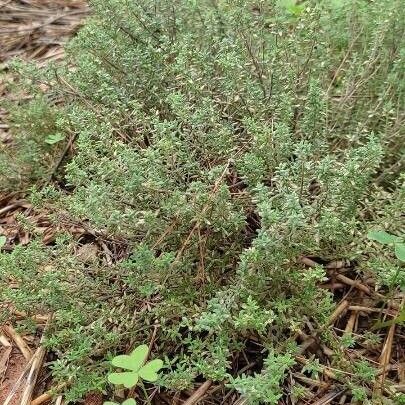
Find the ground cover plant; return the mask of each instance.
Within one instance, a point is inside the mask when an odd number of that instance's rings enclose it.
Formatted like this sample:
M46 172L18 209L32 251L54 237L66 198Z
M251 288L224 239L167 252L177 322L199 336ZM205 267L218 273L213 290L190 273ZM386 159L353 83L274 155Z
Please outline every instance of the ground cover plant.
M13 68L19 73L15 91L28 91L34 98L8 107L15 141L0 154L2 189L27 192L36 210L47 210L60 231L56 239L46 246L32 228L33 241L26 246L18 245L0 254L0 298L4 305L1 321L16 321L15 313L53 314L44 345L55 356L50 365L55 386L60 387L68 404L80 400L89 392L113 392L107 378L118 356L130 353L135 347L149 342L150 361L165 360L157 381L136 393L136 403L149 403L156 387L168 393L192 390L196 383L207 381L220 387L210 403L224 403L235 392L248 404L293 403L309 394L303 385L285 386L292 369L314 378L324 370L314 355L302 366L303 336L316 334L319 347L329 348L329 361L341 391L349 401L403 403L400 391L375 389L379 366L365 357L349 357L349 347L358 344L354 335L330 331L337 297L321 285L330 275L324 263L348 258L359 273L373 273L378 285L392 302L404 289L403 263L392 252L367 239L367 233L386 230L401 247L404 236L403 142L404 72L404 11L400 1L226 1L158 0L147 2L120 0L93 0L93 15L68 47L69 58L64 65L42 69L16 61ZM72 224L83 229L80 239L68 232ZM94 254L82 254L91 243L102 247ZM30 231L29 219L20 216L21 225ZM19 328L33 328L28 321L19 321Z

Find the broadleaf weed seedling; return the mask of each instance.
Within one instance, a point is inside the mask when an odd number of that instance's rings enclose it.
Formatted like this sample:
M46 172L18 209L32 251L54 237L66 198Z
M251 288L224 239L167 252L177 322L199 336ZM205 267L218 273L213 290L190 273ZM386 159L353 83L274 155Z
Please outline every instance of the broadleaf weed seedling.
M388 245L393 246L394 250L395 257L402 262L405 262L405 246L404 239L400 237L391 234L385 231L371 231L366 235L370 239L376 241L384 245ZM390 326L394 324L403 324L405 321L405 307L403 306L400 310L398 314L394 319L384 322L378 321L373 327L373 329L379 329ZM400 271L400 268L397 269Z
M114 367L130 371L120 372L116 372L108 374L108 381L115 385L122 385L126 388L131 388L135 387L140 379L150 382L155 382L158 378L158 373L163 366L163 361L160 359L155 359L145 363L148 353L148 345L140 345L134 349L130 355L119 355L113 358L111 362ZM136 401L132 399L127 399L122 405L135 405ZM113 402L105 402L105 405L116 404Z
M393 246L395 255L398 260L405 262L405 246L404 239L400 237L391 234L384 231L371 231L366 235L370 239L379 242L380 244Z

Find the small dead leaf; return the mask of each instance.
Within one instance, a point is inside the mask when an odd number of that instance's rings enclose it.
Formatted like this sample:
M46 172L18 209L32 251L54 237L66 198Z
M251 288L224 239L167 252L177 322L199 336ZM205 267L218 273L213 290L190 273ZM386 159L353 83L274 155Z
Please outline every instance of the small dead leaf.
M88 264L93 263L98 260L97 254L98 256L98 248L96 244L90 243L91 244L86 244L79 247L77 251L77 259L83 263Z

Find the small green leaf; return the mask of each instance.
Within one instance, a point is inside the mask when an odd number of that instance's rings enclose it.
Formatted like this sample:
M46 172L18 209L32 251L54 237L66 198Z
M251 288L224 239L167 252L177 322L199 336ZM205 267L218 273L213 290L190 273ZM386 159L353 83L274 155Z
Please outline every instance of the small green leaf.
M52 145L57 143L65 139L65 135L64 135L60 133L54 133L56 134L52 134L46 137L45 140L46 143Z
M126 399L121 405L136 405L136 403L135 399L129 398L130 399ZM119 403L111 401L107 401L102 404L104 405L120 405Z
M300 16L304 10L305 8L305 6L303 5L293 5L289 7L288 6L287 11L296 17Z
M398 259L404 262L405 262L405 243L395 243L395 254Z
M401 238L398 237L394 235L392 235L384 231L370 231L367 235L368 238L376 241L383 244L387 244L396 243L401 241Z
M124 369L128 369L133 371L137 371L137 369L133 370L132 364L130 356L126 355L121 355L114 357L111 362L115 367L118 367Z
M112 364L116 367L127 369L133 371L138 371L146 359L148 352L148 345L141 345L136 348L133 351L130 355L121 355L117 356L112 359Z
M303 12L305 8L305 4L297 4L297 0L278 0L278 6L284 9L290 14L296 17L297 17Z
M345 3L341 0L330 0L329 2L329 6L332 6L332 8L341 8L344 4Z
M4 246L6 244L7 240L6 236L2 235L0 235L0 248Z
M152 382L156 381L158 378L157 372L163 367L163 361L160 359L156 359L149 362L142 367L139 371L139 376L143 379L147 381Z
M127 388L131 388L137 384L138 380L139 377L138 372L124 372L122 373L112 373L108 375L108 381L113 384L118 385L122 385Z
M130 398L126 400L120 405L136 405L136 403L135 399L131 398Z
M394 324L399 324L401 325L405 323L405 306L401 308L401 309L397 316L395 318L388 321L383 322L379 321L372 327L372 330L379 329L391 326Z

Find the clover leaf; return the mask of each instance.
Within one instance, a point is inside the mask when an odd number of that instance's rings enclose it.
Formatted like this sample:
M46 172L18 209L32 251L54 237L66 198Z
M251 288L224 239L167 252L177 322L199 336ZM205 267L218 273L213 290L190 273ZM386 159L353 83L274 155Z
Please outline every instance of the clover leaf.
M129 371L113 373L108 374L108 381L116 385L122 385L126 388L133 388L138 382L139 378L152 383L158 379L158 372L163 366L163 361L159 359L155 359L144 364L148 354L148 345L140 345L132 351L131 355L120 355L113 358L111 363L116 367Z
M149 382L154 382L158 379L158 375L157 372L161 369L163 365L163 361L159 359L156 359L149 362L142 367L139 371L139 376L143 379Z
M108 381L113 384L118 385L122 385L127 388L131 388L137 384L139 377L138 372L124 372L120 373L112 373L108 375Z
M133 371L137 372L140 368L144 362L148 353L148 345L140 345L132 351L131 355L120 355L113 358L111 363L116 367Z

